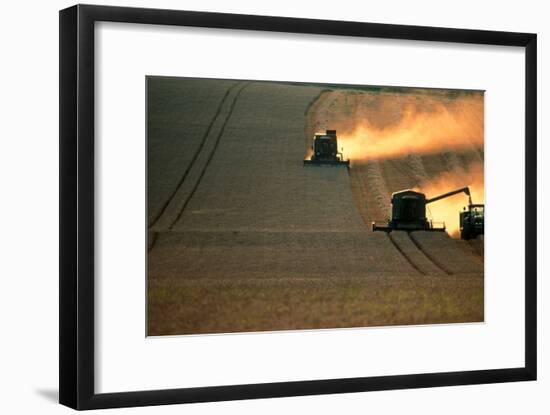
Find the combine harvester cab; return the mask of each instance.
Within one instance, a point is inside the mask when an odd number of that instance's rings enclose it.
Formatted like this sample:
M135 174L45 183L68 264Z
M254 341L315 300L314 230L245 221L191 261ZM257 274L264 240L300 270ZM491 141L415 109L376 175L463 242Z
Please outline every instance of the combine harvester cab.
M398 230L411 231L415 230L438 231L445 231L445 227L444 223L438 224L427 219L426 214L426 204L430 203L433 199L426 199L425 194L408 189L402 191L396 192L392 194L391 202L392 206L392 217L385 222L372 222L372 231L383 231L390 232L393 230Z
M338 151L336 130L326 130L326 134L315 134L312 147L313 153L310 159L304 159L304 165L321 165L344 166L349 167L350 161L343 158L343 153Z

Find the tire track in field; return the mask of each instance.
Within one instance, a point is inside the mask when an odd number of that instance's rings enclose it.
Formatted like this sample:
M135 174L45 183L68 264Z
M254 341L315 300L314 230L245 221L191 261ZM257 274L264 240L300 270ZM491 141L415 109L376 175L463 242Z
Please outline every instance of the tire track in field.
M232 115L237 102L242 92L251 82L247 82L239 84L241 85L234 97L231 103L229 110L225 119L217 136L213 147L198 178L193 187L191 191L185 200L178 214L173 222L168 226L171 231L181 218L185 210L192 199L195 193L198 188L203 177L216 151L222 136L223 136L226 127Z
M446 273L428 258L423 251L419 249L411 240L407 231L399 230L395 230L390 233L390 237L401 253L408 258L409 262L414 264L417 269L424 275L438 275Z
M402 248L393 237L391 234L391 232L387 232L388 239L389 239L392 244L395 248L402 256L416 271L422 275L426 275L426 273L422 270L420 268Z
M147 239L148 247L148 252L150 252L153 248L155 245L156 241L158 238L158 232L153 232L148 232L147 235L148 241Z
M407 232L407 233L410 239L417 248L438 268L448 275L453 275L453 272L452 272L444 265L438 260L436 259L429 253L423 248L411 231Z
M214 115L202 137L201 143L197 149L175 188L162 206L158 214L154 218L149 225L148 228L152 228L164 213L180 189L197 159L203 149L209 135L216 121L219 116L226 101L231 92L240 82L236 82L229 87L220 101Z

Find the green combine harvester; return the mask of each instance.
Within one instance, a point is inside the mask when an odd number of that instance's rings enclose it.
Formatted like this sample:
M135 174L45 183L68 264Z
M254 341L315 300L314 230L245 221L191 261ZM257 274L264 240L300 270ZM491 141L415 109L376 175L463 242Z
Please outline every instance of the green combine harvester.
M338 150L336 130L326 130L326 134L315 134L312 147L313 153L310 159L304 159L304 165L321 165L344 166L349 167L350 163L349 158L348 160L344 160L342 152Z
M388 221L383 223L377 222L372 222L372 230L390 232L394 230L415 231L445 231L445 224L433 222L426 217L426 206L431 203L461 193L465 193L468 197L469 203L459 215L461 239L473 239L484 233L484 204L473 204L470 191L468 187L464 187L429 199L427 199L424 193L411 190L405 190L393 193L391 201L392 207L392 217Z

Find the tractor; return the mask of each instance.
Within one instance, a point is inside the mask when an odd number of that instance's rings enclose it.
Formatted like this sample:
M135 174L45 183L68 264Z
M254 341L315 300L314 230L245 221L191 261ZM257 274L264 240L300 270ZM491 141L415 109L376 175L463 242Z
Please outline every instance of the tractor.
M459 216L460 232L461 239L468 240L477 238L477 236L484 234L484 204L474 204L470 203L468 207L464 207Z

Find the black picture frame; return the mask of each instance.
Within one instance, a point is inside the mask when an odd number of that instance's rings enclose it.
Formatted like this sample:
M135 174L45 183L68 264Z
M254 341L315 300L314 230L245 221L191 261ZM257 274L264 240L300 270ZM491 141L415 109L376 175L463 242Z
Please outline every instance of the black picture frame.
M60 11L60 217L59 396L60 403L76 409L90 409L245 399L340 393L535 380L537 376L537 310L536 286L537 240L536 183L537 159L536 155L537 93L537 34L335 21L198 12L99 6L77 5ZM525 366L500 369L372 377L367 377L159 390L97 394L94 390L94 109L94 24L101 21L114 22L233 29L442 42L513 46L525 48L525 208Z

